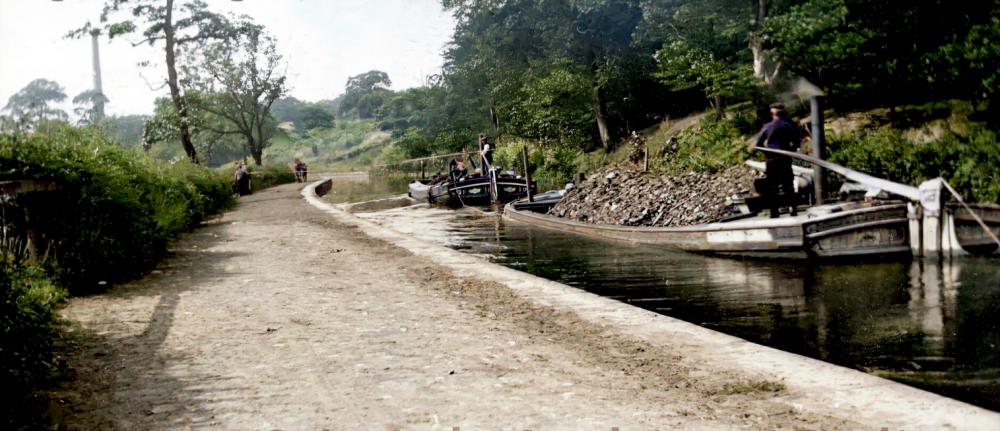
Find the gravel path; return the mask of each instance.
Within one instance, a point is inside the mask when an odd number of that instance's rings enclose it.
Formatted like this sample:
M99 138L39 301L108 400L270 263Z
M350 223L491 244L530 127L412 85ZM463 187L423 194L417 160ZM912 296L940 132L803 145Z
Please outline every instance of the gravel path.
M211 427L226 429L595 429L855 429L851 420L800 412L777 400L783 390L779 384L683 365L679 352L665 352L542 306L526 303L504 287L455 274L336 222L301 201L296 185L286 185L245 197L233 211L175 242L172 255L150 276L102 295L73 299L63 313L73 326L66 340L67 364L75 376L52 394L54 419L64 429L177 429Z

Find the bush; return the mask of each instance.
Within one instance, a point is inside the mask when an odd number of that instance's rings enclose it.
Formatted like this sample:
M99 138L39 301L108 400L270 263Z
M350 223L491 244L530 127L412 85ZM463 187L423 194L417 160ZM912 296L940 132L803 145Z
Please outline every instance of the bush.
M3 413L9 428L40 427L32 407L31 393L52 371L52 344L57 331L56 308L68 292L88 293L139 275L149 269L165 254L167 241L174 236L195 226L206 217L227 207L232 199L229 175L183 162L172 164L156 161L135 149L125 149L110 140L99 130L63 127L26 136L0 135L0 180L52 179L59 187L56 191L27 194L0 199L0 265L0 320L3 337L0 347L0 365L5 396ZM43 258L40 264L27 264L22 238L27 234L26 221L28 214Z
M945 178L965 199L976 202L991 202L1000 203L1000 173L996 168L1000 163L1000 146L995 132L974 125L965 133L961 134L951 131L944 132L940 138L927 143L919 144L905 139L902 133L894 129L882 128L861 131L857 135L833 136L829 143L829 160L878 177L906 184L916 185L925 180L940 177Z
M675 152L664 155L662 162L650 166L655 166L656 170L674 174L679 174L689 172L718 172L741 163L748 158L748 150L739 130L732 121L707 119L701 122L698 127L683 131L678 136L678 147Z
M295 176L292 167L284 164L266 164L262 166L254 166L250 168L252 175L254 190L261 190L278 185L295 182Z
M50 281L41 268L32 266L24 266L6 250L0 250L0 331L3 340L0 349L0 387L4 388L3 406L0 410L4 419L0 423L7 429L38 425L31 422L37 421L36 408L32 401L34 388L46 380L54 368L52 364L52 346L57 330L56 308L65 296L65 291L57 287Z
M95 291L99 286L135 277L149 269L165 254L167 239L200 223L205 217L226 207L231 200L229 175L181 162L172 165L156 161L137 151L120 147L95 130L64 128L51 133L26 136L0 136L0 179L52 179L58 184L59 190L39 195L24 195L4 206L4 226L23 238L24 208L30 208L33 224L46 240L50 257L45 265L58 283L76 293Z
M535 144L530 146L529 161L531 168L532 180L544 186L543 188L559 188L566 182L571 181L578 169L576 160L580 155L579 151L560 146L543 146ZM494 160L497 165L502 167L506 170L511 170L523 175L522 147L527 144L524 140L499 144L494 154Z

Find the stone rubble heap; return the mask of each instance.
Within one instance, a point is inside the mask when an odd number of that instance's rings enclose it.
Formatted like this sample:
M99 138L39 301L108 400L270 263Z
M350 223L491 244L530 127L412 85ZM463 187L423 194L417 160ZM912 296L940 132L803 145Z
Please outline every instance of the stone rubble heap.
M552 208L548 214L588 223L633 226L687 226L714 222L724 217L728 197L742 197L750 192L756 172L745 166L738 166L713 174L692 172L677 176L644 173L631 167L618 165L610 167L595 173L587 180L568 192L559 204Z

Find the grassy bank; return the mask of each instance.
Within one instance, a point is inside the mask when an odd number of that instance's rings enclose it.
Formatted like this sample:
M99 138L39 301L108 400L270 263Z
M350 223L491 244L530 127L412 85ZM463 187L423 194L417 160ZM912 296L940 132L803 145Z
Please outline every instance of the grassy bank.
M208 216L223 210L232 203L231 175L181 162L172 164L156 161L140 152L120 147L97 130L65 128L48 133L23 136L0 135L0 180L44 179L55 181L59 190L2 198L2 234L0 285L3 297L0 312L4 344L0 352L0 384L8 398L1 409L6 428L28 425L36 418L30 400L34 389L52 373L52 340L57 328L55 310L66 295L98 292L116 283L137 277L149 270L165 255L168 241L175 236L196 226ZM38 257L32 261L27 249L28 223L37 241Z
M970 120L971 109L963 102L942 102L926 105L901 107L891 112L885 109L856 113L827 113L827 158L836 163L879 177L916 186L922 181L940 176L953 185L968 201L1000 203L1000 145L997 132L988 128L984 123ZM623 141L610 154L600 150L587 153L576 150L532 145L530 158L535 177L553 183L572 181L577 173L589 173L617 163L641 163L641 148L648 149L650 170L655 173L677 175L693 172L717 173L751 158L763 159L760 154L751 154L746 145L757 129L747 108L733 110L726 120L717 120L706 113L663 123L638 133L637 137ZM520 151L523 141L514 140L500 143L496 158L501 165L521 171Z

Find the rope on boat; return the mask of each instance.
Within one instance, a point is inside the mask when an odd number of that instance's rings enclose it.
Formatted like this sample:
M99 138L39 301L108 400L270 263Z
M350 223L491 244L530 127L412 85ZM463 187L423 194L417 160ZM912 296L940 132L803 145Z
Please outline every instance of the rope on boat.
M941 181L949 191L956 199L970 214L998 246L1000 246L1000 240L978 215L972 210L970 206L966 204L958 192L945 180L941 179Z
M428 160L432 160L444 158L455 157L466 154L466 152L459 152L450 154L430 156L410 159L408 159L396 162L383 164L379 165L374 165L373 168L382 168L390 166L422 161Z

